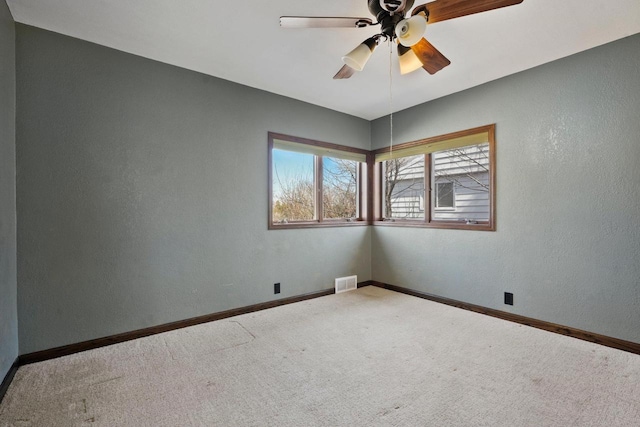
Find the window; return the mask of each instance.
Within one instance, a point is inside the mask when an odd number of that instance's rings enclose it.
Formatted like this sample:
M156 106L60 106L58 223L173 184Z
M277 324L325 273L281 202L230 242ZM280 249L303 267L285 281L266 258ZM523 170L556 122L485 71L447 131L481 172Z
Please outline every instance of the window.
M375 220L376 224L486 230L495 230L495 197L494 124L469 130L408 143L375 151Z
M269 229L327 226L364 225L366 198L366 164L368 152L360 149L299 138L269 132Z
M436 182L435 185L435 197L434 197L436 209L454 209L455 207L454 182Z

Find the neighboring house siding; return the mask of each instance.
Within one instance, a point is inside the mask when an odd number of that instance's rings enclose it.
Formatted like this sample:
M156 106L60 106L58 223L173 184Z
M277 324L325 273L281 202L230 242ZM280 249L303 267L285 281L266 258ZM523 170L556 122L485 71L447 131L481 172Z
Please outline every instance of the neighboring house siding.
M489 216L489 194L484 187L470 178L461 175L459 176L453 176L454 180L455 207L453 209L439 208L434 208L433 218L440 220L457 220L462 221L467 219L474 220L487 220ZM479 181L484 185L489 185L489 174L485 172L481 174L475 174L474 178Z
M393 215L393 218L424 218L424 202L423 198L424 192L424 179L420 180L415 180L402 180L397 183L393 193L398 195L398 197L393 198L391 203Z

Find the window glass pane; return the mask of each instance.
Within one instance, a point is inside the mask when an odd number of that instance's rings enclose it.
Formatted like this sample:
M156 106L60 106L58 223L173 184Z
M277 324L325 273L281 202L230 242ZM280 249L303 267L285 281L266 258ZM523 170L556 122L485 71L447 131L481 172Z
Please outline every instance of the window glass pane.
M425 186L425 172L424 155L411 156L394 159L383 162L383 206L385 218L410 219L425 218L424 202Z
M436 208L444 209L445 208L454 208L454 186L453 182L438 182L435 186L436 193L435 198Z
M281 150L273 149L272 154L273 168L272 172L273 210L273 222L307 221L315 219L314 155Z
M350 160L328 157L323 157L323 219L355 218L357 210L357 168L358 162Z
M490 213L490 197L489 190L490 182L489 143L480 144L440 151L432 153L432 174L433 190L432 205L434 207L433 220L464 221L468 222L481 221L488 221Z

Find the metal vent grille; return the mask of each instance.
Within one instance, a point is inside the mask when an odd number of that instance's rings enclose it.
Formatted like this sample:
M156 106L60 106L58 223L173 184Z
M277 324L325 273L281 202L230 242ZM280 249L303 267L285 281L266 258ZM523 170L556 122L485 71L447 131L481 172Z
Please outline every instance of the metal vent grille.
M357 289L357 275L339 278L335 278L335 294L339 293L353 290Z

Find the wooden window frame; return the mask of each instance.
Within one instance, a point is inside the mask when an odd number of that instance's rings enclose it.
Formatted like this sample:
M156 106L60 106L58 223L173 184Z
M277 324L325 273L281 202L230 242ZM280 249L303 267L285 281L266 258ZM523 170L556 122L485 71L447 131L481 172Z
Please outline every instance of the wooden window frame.
M408 219L383 219L383 197L382 192L383 184L382 161L376 162L373 167L372 175L373 206L372 219L373 225L408 227L492 231L496 231L496 172L495 149L495 124L479 127L401 144L393 147L393 151L446 142L448 140L467 137L478 134L484 133L488 135L489 153L489 221L479 221L475 223L468 223L460 221L453 221L434 219L433 214L435 210L432 205L432 180L432 171L431 153L425 154L425 213L424 218ZM373 155L386 153L390 151L390 146L372 151Z
M273 132L268 132L268 230L326 227L344 227L370 225L368 218L371 218L370 211L372 204L370 198L370 174L373 164L373 157L370 151L357 148L292 136ZM316 192L314 220L291 221L286 223L274 223L273 218L273 154L274 144L276 140L299 144L362 155L366 158L366 163L359 162L358 166L356 212L356 220L340 219L323 219L323 195L322 191L323 179L323 156L315 155L314 180L316 188Z

